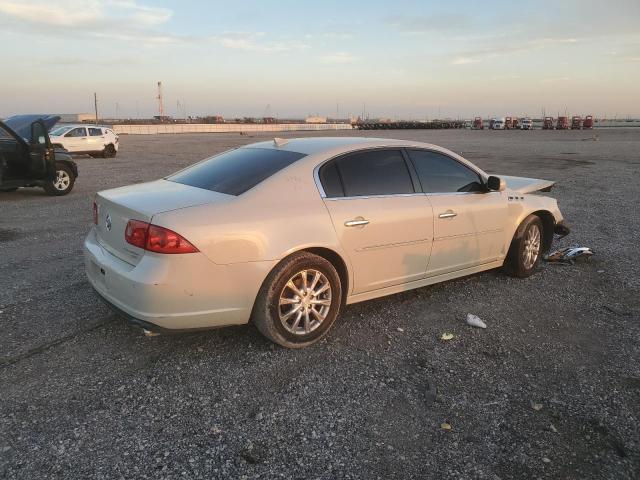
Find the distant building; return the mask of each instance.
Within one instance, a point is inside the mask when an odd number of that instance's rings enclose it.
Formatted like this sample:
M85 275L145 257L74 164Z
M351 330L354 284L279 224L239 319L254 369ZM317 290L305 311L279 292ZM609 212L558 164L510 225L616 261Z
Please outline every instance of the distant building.
M60 122L65 123L91 123L95 121L95 113L70 113L68 114L58 114L61 118Z
M322 124L327 123L327 117L315 116L310 116L306 118L305 122L307 123Z

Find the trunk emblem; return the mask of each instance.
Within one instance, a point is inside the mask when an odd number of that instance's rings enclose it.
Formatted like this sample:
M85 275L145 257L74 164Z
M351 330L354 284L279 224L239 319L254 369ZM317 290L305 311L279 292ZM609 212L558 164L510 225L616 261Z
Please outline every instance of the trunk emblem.
M105 225L107 230L110 231L111 231L112 227L112 223L111 219L110 214L107 213L105 220Z

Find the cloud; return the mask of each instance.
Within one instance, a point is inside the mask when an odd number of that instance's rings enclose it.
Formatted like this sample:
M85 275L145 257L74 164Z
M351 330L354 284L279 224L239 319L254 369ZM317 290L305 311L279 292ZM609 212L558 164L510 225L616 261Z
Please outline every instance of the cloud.
M356 57L351 54L347 52L338 52L329 54L320 57L320 61L323 63L332 64L348 64L357 61L357 57Z
M281 41L276 42L264 40L265 34L261 32L232 32L219 35L208 37L212 40L216 41L223 47L251 52L271 53L276 52L298 51L308 48L306 44L295 41L289 41L285 42Z
M29 3L13 0L0 0L0 15L9 20L2 26L7 30L59 36L86 36L125 40L138 40L147 43L164 43L180 41L180 37L157 32L151 29L167 22L174 13L169 9L142 5L133 0L60 0L38 1Z
M481 49L462 52L455 56L451 62L452 65L465 65L479 63L491 59L543 49L560 45L569 45L579 43L579 39L573 38L539 38L529 40L524 42L520 45L510 47L503 45Z
M403 34L413 35L444 31L463 30L471 27L472 22L469 16L465 14L453 13L442 13L442 14L423 16L394 16L387 19L388 24Z

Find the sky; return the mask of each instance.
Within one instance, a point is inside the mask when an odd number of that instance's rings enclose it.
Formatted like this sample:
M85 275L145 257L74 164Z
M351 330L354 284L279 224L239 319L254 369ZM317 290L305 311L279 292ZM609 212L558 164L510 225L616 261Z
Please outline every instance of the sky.
M0 0L0 117L21 113L70 113L93 111L93 92L97 93L101 117L146 117L157 114L157 81L162 81L166 114L197 115L302 117L316 114L329 116L366 115L373 117L421 119L508 115L577 114L609 118L640 115L640 0L433 1L257 0L228 1L80 0Z

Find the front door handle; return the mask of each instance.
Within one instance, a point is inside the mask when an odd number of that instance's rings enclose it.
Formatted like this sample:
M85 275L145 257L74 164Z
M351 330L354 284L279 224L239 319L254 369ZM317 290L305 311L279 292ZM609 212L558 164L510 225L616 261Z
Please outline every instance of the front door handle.
M445 219L449 218L453 218L457 216L457 213L454 212L450 210L449 211L439 214L439 218Z
M343 224L347 227L351 227L362 226L369 224L369 220L364 219L362 218L358 218L360 219L355 219L347 221Z

